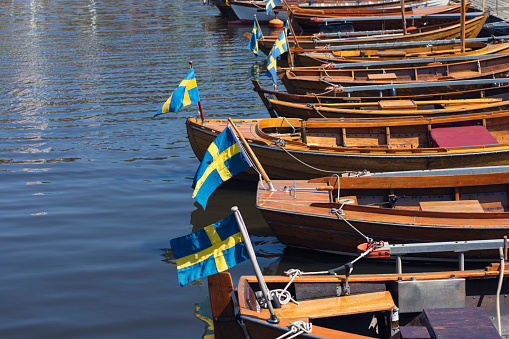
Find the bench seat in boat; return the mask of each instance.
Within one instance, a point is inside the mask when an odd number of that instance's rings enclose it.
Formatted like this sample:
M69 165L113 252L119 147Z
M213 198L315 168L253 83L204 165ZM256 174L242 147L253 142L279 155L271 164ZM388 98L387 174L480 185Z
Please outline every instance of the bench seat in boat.
M394 308L395 304L390 292L385 291L355 295L316 299L299 301L299 304L290 303L283 305L281 309L276 309L276 313L280 316L290 319L310 319L330 317L373 312L391 310Z

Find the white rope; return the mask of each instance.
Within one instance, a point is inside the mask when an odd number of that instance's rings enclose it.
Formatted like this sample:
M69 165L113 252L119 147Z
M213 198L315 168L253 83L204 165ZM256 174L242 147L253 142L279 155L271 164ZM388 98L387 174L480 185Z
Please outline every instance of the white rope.
M329 171L320 169L312 166L304 162L297 158L292 154L290 153L282 146L285 142L283 139L279 138L278 140L274 141L275 145L279 147L279 148L283 150L289 155L297 161L306 166L316 171L327 173L352 173L348 171L340 171L342 172L334 171Z
M335 214L337 217L342 219L343 220L351 227L356 231L363 237L365 238L367 242L372 242L372 239L366 236L362 233L343 217L344 213L342 209L345 204L349 202L349 200L350 200L354 201L351 199L343 199L338 202L342 202L342 204L340 208L338 209L333 208L331 209L331 213Z
M312 329L312 325L311 323L307 323L303 321L297 321L293 322L290 322L289 331L286 333L276 338L277 339L284 339L282 338L290 339L294 338L304 333L308 334L311 333Z
M285 274L290 275L291 275L291 278L288 284L282 289L275 289L270 292L274 292L279 301L281 305L284 305L291 301L298 305L299 303L295 300L292 297L290 293L287 289L292 283L294 279L302 274L301 270L295 269L291 269L293 270L286 271Z

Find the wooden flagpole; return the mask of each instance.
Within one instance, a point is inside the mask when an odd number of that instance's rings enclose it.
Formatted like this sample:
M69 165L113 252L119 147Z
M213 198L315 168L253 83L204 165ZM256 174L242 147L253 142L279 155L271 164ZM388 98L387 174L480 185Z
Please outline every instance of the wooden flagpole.
M461 29L460 37L461 43L461 52L464 53L465 51L465 10L466 12L465 4L465 0L461 0L461 17L460 21Z
M288 21L296 46L296 48L300 48L297 38L296 34L295 34L292 23L293 16L293 12L288 4L286 0L283 0L287 7L287 12L290 11L290 15L288 15ZM288 53L291 53L289 44L288 47ZM288 43L288 40L287 41Z
M405 8L405 4L404 0L400 0L401 4L402 21L403 29L403 34L406 35L407 35L407 27L406 23Z
M200 112L202 123L204 122L204 116L202 108L201 103L202 102L198 101L199 112ZM189 61L190 68L193 68L193 61Z
M266 181L269 186L269 190L271 191L275 191L275 189L267 174L266 173L258 159L252 150L248 143L243 136L234 123L231 118L228 118L229 123L230 123L241 140L245 146L246 149L259 171L262 176L262 178Z

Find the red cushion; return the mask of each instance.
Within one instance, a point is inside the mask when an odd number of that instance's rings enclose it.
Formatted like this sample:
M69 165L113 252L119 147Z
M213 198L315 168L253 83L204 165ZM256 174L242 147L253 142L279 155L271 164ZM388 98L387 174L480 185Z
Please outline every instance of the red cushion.
M431 129L430 136L435 147L450 147L471 146L484 145L497 144L498 142L484 126L477 125L475 126L466 126L444 127Z

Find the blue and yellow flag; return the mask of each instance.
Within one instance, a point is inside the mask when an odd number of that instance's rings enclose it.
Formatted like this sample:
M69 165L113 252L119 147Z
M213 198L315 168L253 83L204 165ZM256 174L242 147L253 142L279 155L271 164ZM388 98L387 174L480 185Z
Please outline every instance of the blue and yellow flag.
M195 189L192 196L205 209L208 198L219 185L244 170L253 166L245 154L231 126L229 124L209 146L195 175L192 187Z
M171 248L176 260L180 288L193 280L224 271L247 259L248 255L239 227L234 214L216 223L188 235L170 240Z
M274 83L276 83L277 75L277 57L278 57L288 50L288 45L285 32L286 32L286 24L284 29L283 29L278 37L271 50L267 59L267 69L266 76L271 77Z
M249 39L249 43L247 47L250 50L256 55L258 55L259 48L258 47L258 40L261 36L256 20L254 20L254 23L250 40Z
M154 116L170 112L177 112L181 108L200 101L197 85L193 69L191 68L189 72L176 90L172 94L166 102Z
M270 11L274 9L282 0L266 0L266 10L267 16L270 12Z

